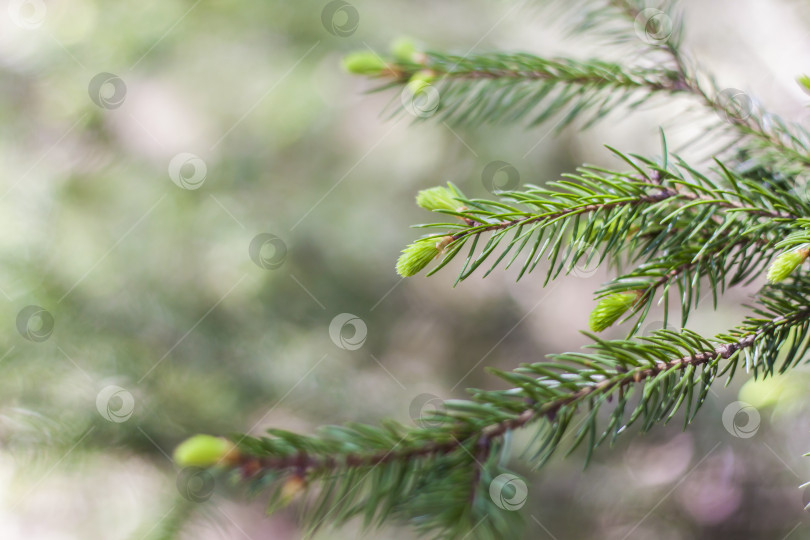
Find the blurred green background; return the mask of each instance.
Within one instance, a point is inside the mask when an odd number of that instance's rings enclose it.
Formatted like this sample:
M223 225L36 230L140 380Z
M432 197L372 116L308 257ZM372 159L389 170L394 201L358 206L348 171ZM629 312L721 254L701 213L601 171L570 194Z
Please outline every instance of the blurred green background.
M88 539L202 538L300 538L294 506L267 518L261 498L251 503L223 485L201 503L184 499L169 455L176 444L193 433L261 432L269 426L311 432L317 425L393 417L406 423L429 397L462 397L465 388L501 385L482 370L486 365L506 368L581 345L594 290L607 274L585 269L542 290L539 272L515 284L515 272L501 272L452 287L452 271L401 281L392 270L400 249L420 234L408 226L432 219L412 203L416 191L451 180L471 196L488 196L481 171L497 159L513 165L522 184L548 181L584 162L618 166L601 144L650 155L659 152L657 126L664 123L674 141L693 135L686 103L662 104L627 118L620 111L589 132L487 126L471 129L381 114L398 93L364 94L375 85L342 72L339 59L351 50L386 50L394 37L408 35L430 48L461 53L519 49L548 56L610 54L582 36L565 38L559 13L528 2L357 0L342 6L324 1L121 1L5 1L0 22L0 312L0 538ZM682 434L679 422L601 450L585 473L580 455L557 459L540 473L530 473L526 538L579 539L810 538L801 485L810 475L801 455L810 449L810 418L803 395L809 376L798 371L777 385L739 389L744 377L712 394L693 428ZM806 121L806 98L792 81L810 70L810 9L801 2L756 0L701 2L684 0L688 47L725 85L742 89L791 120ZM689 325L708 335L736 324L751 288L730 291L717 313L706 300ZM754 434L724 427L723 412L739 398L754 407L737 423ZM368 538L414 538L408 529L389 528L365 533ZM356 538L358 526L320 532L318 538ZM330 338L330 324L344 313L354 321L337 329Z

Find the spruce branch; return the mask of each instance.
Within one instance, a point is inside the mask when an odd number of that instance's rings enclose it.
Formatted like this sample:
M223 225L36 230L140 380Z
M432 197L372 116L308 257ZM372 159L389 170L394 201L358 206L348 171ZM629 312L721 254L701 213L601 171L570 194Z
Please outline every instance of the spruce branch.
M433 210L459 219L454 223L443 222L419 226L443 229L443 233L428 238L432 243L443 237L444 258L428 275L444 267L469 243L469 253L456 282L467 278L490 257L495 258L485 276L508 257L507 269L526 251L517 279L532 271L544 257L548 260L547 282L565 270L569 271L584 257L588 265L594 260L598 264L609 258L633 261L642 256L644 264L618 281L619 285L604 292L608 293L664 287L678 276L688 275L694 286L700 276L710 276L712 289L724 289L727 279L733 285L756 273L773 253L770 249L749 250L745 247L752 244L768 248L800 216L810 211L807 202L794 194L774 193L760 182L738 174L719 163L714 180L694 170L681 160L665 165L613 151L635 169L631 174L593 167L582 167L576 175L565 175L562 181L548 183L546 188L528 186L524 191L502 191L500 201L464 198L458 189L454 188L452 205ZM420 269L430 262L410 256L426 240L419 240L403 253L397 268L404 268L418 262ZM478 243L485 238L485 245L478 251ZM652 294L645 294L645 300L652 300Z
M800 124L788 122L762 108L757 101L747 94L735 89L721 89L713 79L711 83L711 90L706 90L700 82L700 74L696 68L692 67L679 47L670 42L665 42L662 47L672 58L681 89L693 95L707 108L713 111L726 122L723 126L729 126L737 131L740 136L731 143L746 157L757 156L759 163L766 164L771 170L780 170L787 173L785 179L791 181L793 176L807 173L807 169L810 165L810 132Z
M637 422L644 431L684 410L684 423L692 421L714 380L725 373L732 378L741 362L758 377L784 371L802 359L809 345L810 301L806 293L810 284L804 279L765 288L753 313L738 328L709 340L691 331L658 331L648 337L622 340L602 340L592 335L591 352L553 355L545 362L526 364L511 372L491 371L516 387L506 391L471 390L472 399L446 401L445 410L432 415L427 426L409 427L390 421L377 428L359 425L321 428L313 437L272 429L267 437L233 436L238 449L215 440L204 439L205 448L193 453L187 446L181 454L210 458L212 446L221 452L220 468L233 471L256 490L271 489L277 502L286 494L311 493L312 497L302 501L307 522L318 526L326 520L339 523L361 514L369 525L388 517L420 524L437 536L452 537L482 521L491 538L503 533L500 509L489 500L485 481L502 469L497 458L505 435L517 429L536 427L536 438L523 454L529 465L540 467L565 444L571 451L584 444L588 459L602 442L613 439ZM610 401L614 403L606 421L597 412ZM637 394L639 401L629 408L632 395ZM451 481L441 480L452 469ZM569 433L574 440L564 442Z
M666 40L677 44L681 42L683 31L683 22L676 9L678 2L673 0L654 1L646 0L569 0L557 2L542 0L541 3L555 4L567 12L570 20L570 34L584 35L592 39L606 40L608 45L622 45L631 43L637 47L640 42L655 50L660 42ZM648 32L653 35L646 41L640 41L639 33L643 34Z
M543 58L527 53L495 53L461 56L432 51L423 53L418 64L390 60L374 69L346 67L355 73L388 80L379 90L395 86L403 86L403 92L395 104L397 111L402 111L406 102L422 99L428 87L435 88L437 99L436 110L417 117L433 117L459 125L475 125L483 123L515 122L529 116L528 126L536 126L565 111L564 116L554 128L559 131L583 114L590 114L583 127L591 126L620 106L638 108L654 96L681 93L685 90L678 80L676 71L658 68L630 67L598 59L578 60L566 58Z
M489 444L509 431L523 427L541 417L551 418L564 407L581 402L588 397L610 393L618 388L641 383L671 370L681 370L723 360L734 361L744 349L762 345L751 366L773 374L779 344L792 332L803 338L798 341L810 341L791 325L810 322L810 299L803 290L810 283L803 281L786 286L774 286L763 293L760 306L755 310L759 317L750 316L737 328L710 341L689 330L674 332L667 330L656 331L652 336L629 340L602 340L592 335L594 342L589 348L598 351L592 354L572 353L551 356L549 363L526 364L513 373L491 370L512 383L515 374L530 373L542 376L526 381L521 380L520 391L513 390L492 392L472 391L478 404L490 405L506 399L509 404L505 411L492 407L476 407L476 402L452 401L446 403L447 411L429 419L430 423L441 422L439 433L435 428L408 428L391 422L383 428L390 432L389 441L397 441L389 448L369 453L352 452L311 456L304 452L284 453L272 439L254 439L245 446L255 445L269 449L264 457L246 454L234 462L249 475L265 469L334 470L342 467L366 467L399 460L449 453L471 441ZM278 430L270 430L284 445L302 437ZM803 355L794 353L783 359L782 371L794 365ZM478 413L482 421L471 422L452 413L461 411ZM326 438L353 430L333 427L328 429ZM576 367L588 364L594 371L583 375ZM549 393L550 399L535 399L540 388ZM369 429L370 441L379 435ZM687 353L673 357L674 350ZM734 363L724 366L728 372Z
M597 298L628 292L636 292L639 297L627 319L636 314L640 315L635 326L631 329L631 336L639 330L647 314L657 299L664 302L663 326L667 325L669 300L668 293L675 285L681 308L680 327L685 326L692 308L697 308L701 295L701 278L708 278L713 307L717 306L717 298L725 289L758 277L777 250L776 239L780 231L778 226L772 223L765 223L754 231L740 231L718 230L712 238L701 235L694 236L692 242L684 245L680 252L656 256L643 262L636 268L610 281L596 292Z
M675 72L673 79L675 88L693 96L707 109L714 112L720 120L711 125L700 137L727 128L735 129L740 136L727 145L742 151L747 160L755 156L760 164L768 167L773 171L781 171L787 174L786 180L793 182L792 176L806 175L810 162L810 132L799 123L786 121L765 109L751 96L741 91L720 86L710 75L701 72L682 46L683 36L683 23L676 11L676 2L652 3L642 0L606 0L602 2L571 3L570 7L585 10L582 20L588 22L575 25L575 31L582 32L610 28L615 42L627 42L633 39L631 28L644 14L644 10L651 9L660 13L671 27L664 37L647 43L648 47L668 58L666 72ZM616 14L624 18L624 33L615 29ZM709 79L709 89L700 83L701 79Z
M598 59L544 58L526 53L495 53L461 56L432 51L418 53L411 44L406 54L396 54L387 60L366 51L349 56L345 64L350 72L387 80L381 88L402 87L404 91L394 103L397 111L414 109L407 104L422 100L431 102L425 111L416 108L415 115L422 119L431 117L460 124L476 125L484 123L528 121L528 126L536 126L556 116L562 116L554 127L557 132L583 116L582 128L588 128L622 105L633 110L657 96L684 94L696 98L698 103L716 117L687 147L710 134L732 134L724 147L714 151L713 156L723 155L725 150L735 149L735 167L753 159L761 166L785 173L784 180L793 184L796 176L806 177L810 163L810 132L798 123L788 122L763 109L755 99L742 91L719 86L710 76L699 71L682 47L683 25L672 1L657 6L645 1L607 0L602 2L571 3L570 7L579 9L579 19L572 30L591 35L603 28L615 43L634 43L638 49L638 64L628 65ZM648 24L663 24L667 27L652 39L644 38ZM709 80L708 89L700 80Z

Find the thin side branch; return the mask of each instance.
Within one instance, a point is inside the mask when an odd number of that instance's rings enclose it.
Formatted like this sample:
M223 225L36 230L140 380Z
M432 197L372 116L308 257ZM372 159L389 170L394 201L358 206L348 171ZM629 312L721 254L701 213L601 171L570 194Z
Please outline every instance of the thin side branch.
M395 461L407 461L451 453L465 445L471 448L487 447L509 431L522 428L544 417L552 419L563 407L579 403L596 395L607 395L615 390L651 379L664 372L672 369L683 370L690 366L694 368L719 359L729 359L735 352L754 346L757 340L786 324L793 324L810 318L810 306L801 306L792 315L776 317L733 342L726 343L691 355L629 370L617 370L612 376L561 397L541 403L533 403L516 417L488 425L474 432L460 429L443 442L428 442L420 446L398 450L399 443L387 450L366 454L361 453L338 456L309 455L303 452L294 455L257 457L245 454L241 455L235 464L247 478L265 471L293 470L299 473L313 471L321 472L349 468L371 467Z

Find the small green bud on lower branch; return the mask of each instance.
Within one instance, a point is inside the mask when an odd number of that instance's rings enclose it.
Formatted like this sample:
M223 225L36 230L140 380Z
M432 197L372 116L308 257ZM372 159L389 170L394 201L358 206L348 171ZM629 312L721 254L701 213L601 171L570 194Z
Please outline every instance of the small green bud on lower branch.
M225 438L206 435L196 435L182 442L175 450L173 454L174 461L181 467L210 467L221 463L228 464L236 460L240 454L233 443Z
M389 67L384 60L374 53L369 51L358 51L347 55L343 59L343 66L350 73L362 75L380 75Z
M616 293L600 299L596 307L591 313L589 319L589 326L592 331L596 332L600 332L611 326L615 322L638 301L642 293L639 291L631 291L629 292Z
M770 267L767 274L767 279L773 283L781 281L787 277L799 266L803 263L810 253L810 248L805 247L803 248L783 253L776 258Z
M434 258L440 254L443 250L452 240L451 235L440 238L435 237L418 240L405 248L399 258L396 265L396 270L398 274L404 277L412 276L416 274L428 265Z
M409 84L415 84L420 83L424 86L431 84L436 81L437 77L437 73L431 69L423 69L418 71L411 76L409 80Z
M430 87L437 77L436 73L428 68L424 70L421 70L413 74L406 85L411 95L415 97L420 95L428 87Z

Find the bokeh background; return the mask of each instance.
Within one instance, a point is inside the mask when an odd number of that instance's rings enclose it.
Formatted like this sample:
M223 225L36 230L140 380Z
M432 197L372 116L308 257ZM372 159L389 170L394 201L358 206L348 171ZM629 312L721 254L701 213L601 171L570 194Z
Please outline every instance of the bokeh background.
M375 85L343 73L339 60L349 50L386 50L396 36L409 36L430 48L461 53L519 49L548 56L612 54L586 36L564 36L566 17L531 2L353 0L324 23L325 1L184 1L3 0L0 12L0 318L0 537L6 539L300 538L294 506L267 518L262 499L250 501L225 485L191 502L168 455L179 441L194 433L261 432L269 426L311 432L317 425L393 418L406 422L433 398L464 397L464 388L501 386L483 366L508 367L581 346L593 292L608 274L584 269L543 289L540 272L516 283L514 270L452 286L452 271L401 281L392 269L400 249L419 235L408 226L432 219L412 203L415 191L451 180L471 196L489 196L481 172L494 160L511 164L521 184L546 182L584 162L619 166L601 144L649 155L660 153L657 130L662 123L676 143L694 133L686 103L661 102L629 116L619 111L592 130L484 126L469 129L382 113L398 93L366 93ZM524 507L528 538L573 539L810 538L802 484L810 479L803 453L810 450L806 370L771 384L741 387L744 376L711 394L696 422L685 434L677 422L600 450L584 472L581 455L559 457L539 473L528 473L530 492ZM789 119L806 122L807 100L793 80L810 69L810 9L805 2L772 0L683 1L689 50L722 85L742 90ZM715 312L705 300L689 326L710 335L737 323L754 288L731 290ZM393 527L364 533L354 524L318 533L318 538L414 538L411 531Z

